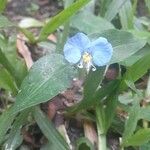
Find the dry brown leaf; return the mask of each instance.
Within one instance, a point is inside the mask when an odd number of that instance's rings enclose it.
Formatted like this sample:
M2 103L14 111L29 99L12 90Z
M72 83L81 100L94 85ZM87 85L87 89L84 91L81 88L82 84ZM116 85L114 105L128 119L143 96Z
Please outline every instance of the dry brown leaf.
M95 145L96 142L97 144L97 135L96 131L92 122L87 120L84 120L83 126L84 130L85 137L89 139L91 142L91 143Z
M56 43L57 41L57 39L55 35L53 34L51 34L48 36L48 40L52 41Z
M30 51L29 50L25 43L25 36L24 35L20 33L20 34L17 35L17 38L16 45L19 53L24 59L28 69L30 69L33 64L33 62Z

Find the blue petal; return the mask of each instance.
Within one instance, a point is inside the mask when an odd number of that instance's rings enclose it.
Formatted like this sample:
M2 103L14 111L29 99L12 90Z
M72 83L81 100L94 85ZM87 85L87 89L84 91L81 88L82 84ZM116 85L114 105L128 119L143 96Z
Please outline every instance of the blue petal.
M91 43L89 48L88 49L91 53L93 59L92 59L94 64L97 66L103 66L107 64L110 60L112 56L113 50L112 45L108 42L106 38L103 38L101 37Z
M80 49L77 48L72 46L73 45L65 44L64 49L64 55L66 60L71 63L75 64L80 61L81 57L81 53Z
M76 35L68 39L64 47L64 55L66 60L71 63L75 64L80 61L82 53L84 50L86 46L86 45L90 43L90 41L86 35L82 33L77 33Z
M83 33L77 33L76 35L68 39L66 43L68 45L70 45L79 49L81 50L79 51L83 52L87 45L89 45L90 41L88 37Z

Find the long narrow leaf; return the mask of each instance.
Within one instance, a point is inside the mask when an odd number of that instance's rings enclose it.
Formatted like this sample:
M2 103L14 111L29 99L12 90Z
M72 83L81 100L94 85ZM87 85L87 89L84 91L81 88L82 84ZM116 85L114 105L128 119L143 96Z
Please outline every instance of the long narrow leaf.
M55 128L50 121L38 107L36 107L34 113L34 117L38 125L39 126L43 133L47 138L51 144L53 148L53 149L58 150L69 150L69 147L63 138ZM51 149L51 147L48 148Z
M66 9L64 10L60 13L54 17L47 23L46 24L42 29L39 37L39 41L45 40L49 34L53 32L62 24L66 21L81 8L91 0L80 0L76 2Z
M127 0L111 0L113 1L109 4L108 9L105 14L105 18L110 21L114 18L124 4Z

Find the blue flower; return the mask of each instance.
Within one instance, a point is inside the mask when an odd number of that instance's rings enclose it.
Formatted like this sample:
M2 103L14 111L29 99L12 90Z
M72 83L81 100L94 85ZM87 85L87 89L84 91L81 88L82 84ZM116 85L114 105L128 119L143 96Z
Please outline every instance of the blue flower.
M90 40L85 34L81 33L77 33L76 35L68 39L65 45L64 46L64 53L65 59L69 62L73 64L77 64L78 62L78 67L81 68L85 67L89 72L89 70L92 66L93 68L93 70L97 70L95 66L102 66L107 65L110 60L112 56L113 50L112 45L108 42L106 38L102 37L100 37L94 41L90 41Z

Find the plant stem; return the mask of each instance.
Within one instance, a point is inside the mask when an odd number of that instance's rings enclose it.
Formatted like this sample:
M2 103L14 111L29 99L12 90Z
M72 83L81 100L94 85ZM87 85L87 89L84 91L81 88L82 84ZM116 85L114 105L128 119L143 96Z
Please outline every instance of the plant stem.
M104 110L102 106L100 105L99 104L96 108L96 119L98 134L98 150L107 150L106 138L105 129L105 121L104 114L105 116L104 111Z
M107 150L106 141L106 135L104 134L98 134L98 150Z

